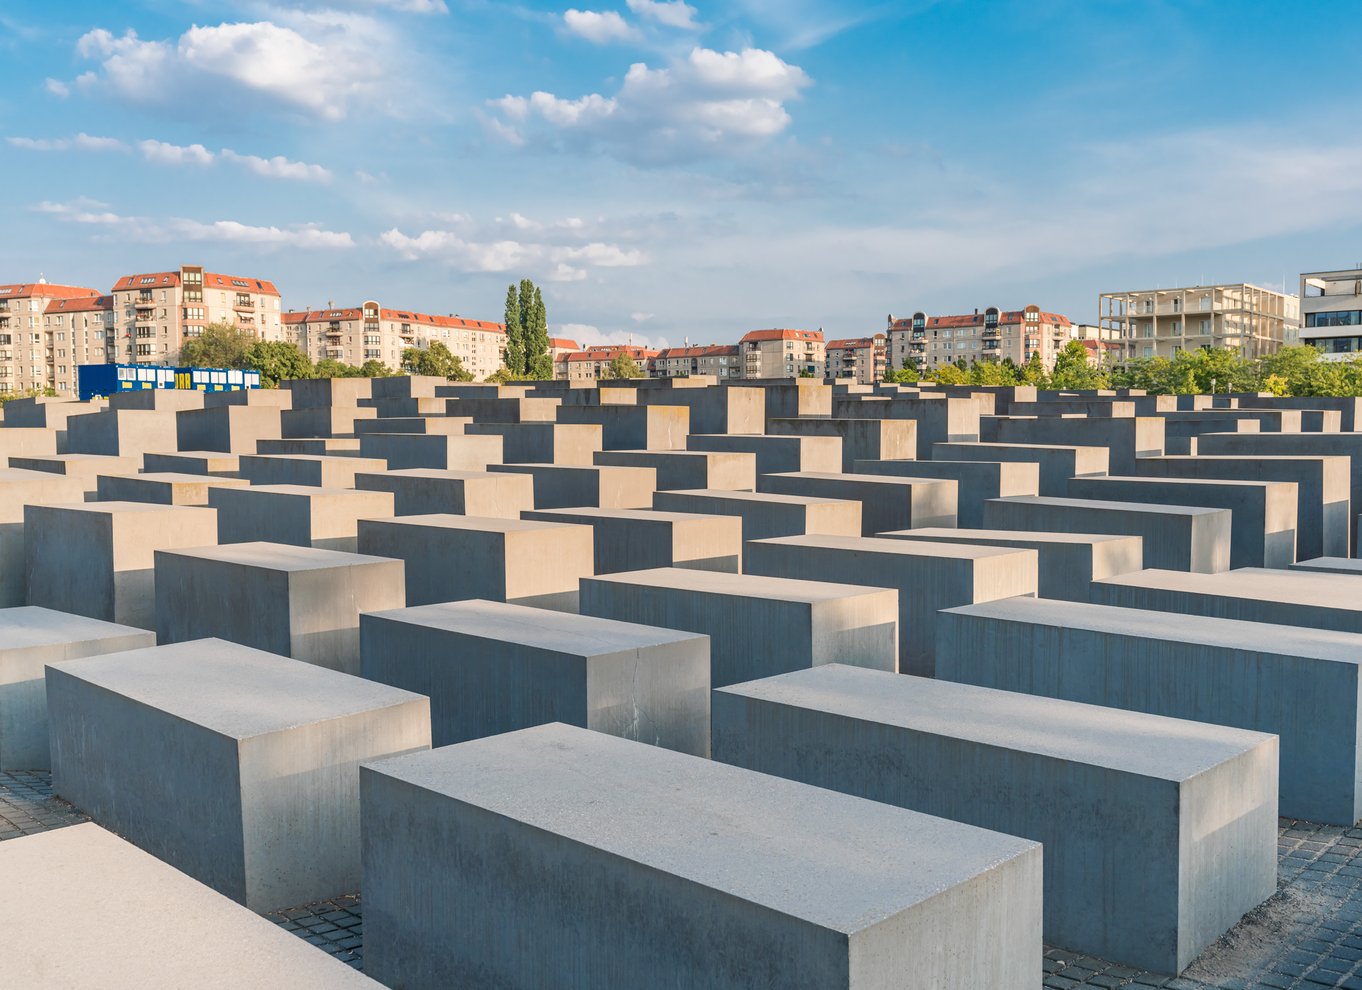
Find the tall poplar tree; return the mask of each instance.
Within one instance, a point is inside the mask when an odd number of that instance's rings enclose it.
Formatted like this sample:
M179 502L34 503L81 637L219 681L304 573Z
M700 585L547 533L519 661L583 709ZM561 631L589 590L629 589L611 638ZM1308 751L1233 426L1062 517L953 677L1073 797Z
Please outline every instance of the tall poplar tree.
M517 288L514 283L508 286L506 299L504 320L506 336L506 350L504 362L506 368L512 377L520 377L525 371L525 344L521 305L517 295Z
M525 348L526 356L527 372L533 377L541 379L551 379L553 375L552 359L549 352L549 342L546 311L540 288L535 286Z

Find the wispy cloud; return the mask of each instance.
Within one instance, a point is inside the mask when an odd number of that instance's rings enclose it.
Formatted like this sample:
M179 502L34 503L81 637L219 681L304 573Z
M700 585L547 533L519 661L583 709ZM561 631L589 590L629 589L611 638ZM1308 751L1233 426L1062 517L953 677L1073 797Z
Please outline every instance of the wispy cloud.
M627 0L627 7L641 17L666 27L687 30L696 28L695 18L697 10L683 0Z
M138 148L147 160L154 163L173 165L191 165L204 166L212 164L215 156L201 144L182 146L151 139L138 142Z
M128 151L128 146L117 138L92 136L82 132L70 138L34 138L19 136L7 137L7 142L13 146L26 150L47 152L72 150L105 152L110 151Z
M283 156L274 156L270 158L239 154L229 149L224 149L220 152L223 160L235 163L253 173L264 177L309 182L329 182L332 177L331 171L321 166L300 161L292 161Z
M354 247L350 233L330 231L317 224L303 224L286 227L253 225L229 219L204 222L188 218L170 217L163 218L123 215L104 209L105 205L85 198L66 202L41 201L33 209L69 223L101 227L118 226L118 239L145 243L188 242L205 242L245 244L262 248L341 249Z
M569 9L563 13L563 23L568 32L596 44L604 44L616 41L626 41L637 37L637 32L615 11L598 12L587 10Z

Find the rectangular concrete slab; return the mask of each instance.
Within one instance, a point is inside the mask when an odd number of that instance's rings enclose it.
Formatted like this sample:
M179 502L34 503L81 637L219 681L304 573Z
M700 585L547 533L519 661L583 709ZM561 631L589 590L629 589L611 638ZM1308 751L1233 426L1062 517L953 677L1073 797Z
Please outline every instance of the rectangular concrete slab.
M649 467L632 467L531 464L489 465L488 471L522 474L532 477L534 488L534 509L583 507L620 508L649 508L657 488L656 469Z
M1107 475L1109 467L1109 448L1096 446L1057 446L1033 444L979 442L975 443L942 443L933 446L932 455L934 459L961 461L998 461L1012 463L1036 463L1039 469L1038 495L1062 497L1067 495L1069 479L1074 477Z
M404 568L399 560L282 544L243 543L223 546L157 552L157 631L160 644L219 638L351 674L360 673L359 616L361 612L405 606Z
M449 513L479 516L491 516L518 519L521 512L534 508L534 482L532 477L515 473L422 469L409 469L356 474L354 487L360 490L385 491L393 493L395 511L398 516L438 513Z
M213 450L241 454L255 453L259 439L275 439L283 435L280 407L240 405L184 410L176 414L177 447L183 450Z
M22 457L10 456L9 467L14 469L49 472L78 480L86 493L97 492L99 476L104 475L136 475L143 465L141 456L115 456L96 454L59 454Z
M1362 661L1362 635L1207 617L1160 614L1136 609L1043 600L1016 599L946 610L939 615L936 671L941 679L1272 733L1280 737L1279 815L1348 826L1362 817L1362 774L1359 770L1359 665Z
M212 488L209 493L209 505L218 511L220 543L271 542L350 552L356 551L358 519L389 518L394 515L394 496L389 492L322 488L307 486L279 485L275 486L254 486L243 489Z
M299 905L357 890L360 882L358 763L430 747L428 699L399 689L212 638L48 665L47 685L55 792L144 850L253 910L264 911Z
M836 437L842 441L842 472L853 472L856 459L910 459L918 456L917 423L911 420L891 420L801 417L797 418L774 418L767 421L767 434L815 437Z
M215 487L242 488L250 486L246 479L217 477L201 474L188 474L164 472L155 472L122 476L99 476L96 497L98 501L132 501L171 505L208 506L208 492Z
M716 574L678 568L663 568L581 579L581 614L705 634L711 639L711 683L716 687L812 666L838 662L897 672L899 595L897 590L745 574Z
M957 522L958 483L952 479L908 478L871 474L830 474L802 472L776 475L761 475L756 486L760 492L854 500L862 504L861 522L863 535L871 536L881 532L927 526L954 527Z
M143 469L148 472L161 472L195 474L223 477L237 477L239 470L239 455L215 451L150 452L143 456Z
M657 490L693 489L752 490L756 487L756 458L754 454L743 452L607 450L595 453L595 464L606 466L648 467L656 470Z
M371 457L310 455L299 454L282 455L242 454L239 461L239 474L254 486L291 485L341 489L354 488L356 474L362 472L373 473L387 470L389 466L385 460Z
M503 461L503 445L501 436L450 435L442 434L365 434L360 437L360 451L363 456L381 459L392 469L424 468L446 470L486 470L488 466Z
M162 987L284 986L301 990L379 990L380 985L344 963L92 823L84 823L0 843L0 874L6 878L6 896L0 903L0 928L8 941L26 948L5 963L7 981L25 988L98 986L106 990L139 990ZM110 917L110 904L117 904L116 919Z
M602 444L604 450L685 450L690 428L690 410L684 406L672 404L639 406L635 405L610 404L606 405L561 405L555 412L557 422L568 424L594 424L602 426Z
M688 449L694 451L744 452L755 455L757 474L806 471L835 473L842 470L842 445L840 437L820 436L693 434L688 439Z
M862 460L856 462L855 473L922 479L949 479L957 481L957 520L960 526L978 527L982 525L984 502L990 498L1039 495L1039 465L1029 462L920 460L880 461Z
M708 637L676 630L482 600L472 600L363 614L361 618L362 672L366 678L423 694L431 698L432 744L442 746L551 722L561 722L699 756L709 756L710 654Z
M656 510L736 516L742 519L742 541L806 534L856 536L861 534L862 503L857 500L760 492L737 492L700 489L656 492L651 505Z
M472 424L467 430L468 434L500 436L502 444L502 460L515 463L540 463L570 465L592 465L595 453L603 449L602 427L597 424L572 424L544 422L507 424L493 423Z
M1040 849L1038 844L568 726L550 724L364 767L365 970L389 986L627 986L833 988L924 990L963 986L1032 990L1040 961Z
M1261 733L930 679L894 676L842 665L829 665L721 688L713 696L713 757L723 762L1039 841L1045 848L1045 942L1156 973L1179 973L1204 949L1276 890L1277 738Z
M522 514L528 520L586 525L593 529L595 573L602 574L675 566L707 571L737 573L742 570L742 524L739 518L721 515L623 509L573 508L537 511Z

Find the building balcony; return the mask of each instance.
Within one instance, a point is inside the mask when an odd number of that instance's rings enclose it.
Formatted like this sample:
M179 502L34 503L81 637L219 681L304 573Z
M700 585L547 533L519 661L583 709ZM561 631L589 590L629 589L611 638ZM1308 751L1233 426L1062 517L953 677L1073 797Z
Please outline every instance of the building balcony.
M910 341L914 342L923 341L925 340L925 331L918 331L916 330L911 332L910 337Z
M1000 337L1000 331L997 327L991 328L985 327L982 332L982 336L985 340L992 339L996 339Z

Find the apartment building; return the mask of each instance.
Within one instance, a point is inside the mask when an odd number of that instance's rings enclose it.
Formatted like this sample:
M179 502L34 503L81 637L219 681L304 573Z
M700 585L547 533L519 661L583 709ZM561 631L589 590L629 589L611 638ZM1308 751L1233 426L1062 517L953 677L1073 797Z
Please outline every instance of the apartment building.
M1122 342L1122 358L1171 357L1185 349L1230 347L1249 359L1270 355L1299 336L1301 310L1300 297L1245 283L1106 293L1099 295L1099 327L1116 331Z
M909 358L915 358L922 369L927 370L962 359L966 361L1001 361L1008 357L1018 365L1028 362L1035 352L1047 368L1052 367L1057 354L1074 336L1073 323L1064 315L1045 311L1034 304L1019 310L1005 311L992 307L960 315L932 316L919 312L906 319L889 318L889 360L894 369L902 368Z
M633 345L594 345L582 350L564 355L555 362L555 378L579 382L600 380L606 376L606 370L615 358L622 355L632 358L639 366L645 377L650 377L658 351Z
M357 366L374 359L395 370L400 368L402 351L409 347L424 348L434 341L443 342L479 382L495 372L503 365L505 350L505 333L503 324L385 308L377 300L366 300L360 306L285 312L281 318L292 339L314 362L330 359Z
M263 340L290 340L282 320L280 293L271 281L250 277L241 277L208 272L201 267L187 265L173 271L127 275L119 279L112 290L117 335L115 352L109 359L123 362L177 364L183 340L198 336L208 324L225 323L236 325Z
M882 380L886 369L887 353L887 334L878 333L870 337L833 340L826 343L825 376L834 379L854 379L856 383L867 384Z
M549 353L556 369L561 358L581 350L580 345L575 341L567 338L549 337Z
M794 329L764 329L747 332L738 344L742 355L742 377L750 379L781 378L795 378L802 374L821 376L825 367L826 349L823 332Z
M1309 273L1300 275L1300 303L1302 322L1298 342L1313 345L1322 351L1325 360L1348 360L1362 353L1362 267L1352 269Z
M744 378L744 368L739 345L721 345L711 344L704 346L685 346L677 348L668 348L658 351L651 362L650 377L659 378L711 375L721 380L733 380Z
M110 361L106 349L112 338L112 299L92 288L54 284L41 279L35 283L0 285L0 394L52 388L60 394L75 394L77 364Z

